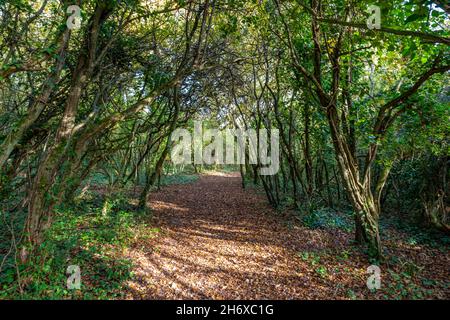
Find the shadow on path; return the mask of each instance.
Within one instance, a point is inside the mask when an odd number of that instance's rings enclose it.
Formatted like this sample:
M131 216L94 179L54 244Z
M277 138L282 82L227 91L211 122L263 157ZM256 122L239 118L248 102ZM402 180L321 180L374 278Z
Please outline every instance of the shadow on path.
M169 186L151 196L148 204L154 212L156 224L161 228L162 234L152 241L151 245L133 249L130 253L136 267L136 277L129 285L131 298L140 299L309 299L335 297L336 287L330 279L326 280L317 275L305 262L297 256L297 252L304 250L323 250L334 246L333 237L324 238L323 233L301 228L288 229L267 203L266 199L252 190L241 189L240 175L234 174L224 174L204 175L194 184Z

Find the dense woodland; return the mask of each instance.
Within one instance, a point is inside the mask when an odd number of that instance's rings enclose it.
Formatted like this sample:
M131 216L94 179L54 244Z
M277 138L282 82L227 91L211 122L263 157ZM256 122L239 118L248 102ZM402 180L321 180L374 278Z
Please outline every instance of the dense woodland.
M245 192L261 191L282 220L287 215L294 217L294 223L309 227L345 219L352 242L348 247L357 248L366 260L365 264L389 265L393 255L384 245L383 227L395 225L414 232L435 245L444 264L436 265L448 276L440 297L449 298L448 280L449 258L449 136L450 5L438 0L377 1L361 0L108 0L2 0L0 8L0 298L78 297L64 289L69 256L89 260L95 270L99 253L85 248L123 247L139 232L151 243L152 210L147 203L148 196L169 184L190 183L208 170L229 170L239 172ZM259 175L261 164L229 166L176 166L170 161L171 135L176 128L192 128L195 119L212 128L280 129L280 172L271 176ZM81 7L81 28L68 28L69 5ZM381 27L369 28L371 4L381 7ZM121 267L101 282L104 287L127 276ZM110 255L103 263L123 266L128 263ZM91 297L110 298L110 294L94 290Z

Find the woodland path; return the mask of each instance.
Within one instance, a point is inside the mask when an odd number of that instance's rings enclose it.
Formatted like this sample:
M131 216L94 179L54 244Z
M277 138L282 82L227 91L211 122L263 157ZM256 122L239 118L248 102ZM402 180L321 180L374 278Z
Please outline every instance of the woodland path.
M364 290L366 263L353 259L348 274L329 272L324 276L316 271L320 264L315 265L299 256L299 252L322 252L326 250L339 250L348 245L348 236L344 233L327 233L322 230L310 230L287 223L287 216L282 216L269 206L265 197L252 189L242 190L239 173L201 175L199 180L193 184L168 186L151 195L148 203L154 214L154 222L161 230L160 234L148 243L132 249L129 255L135 265L135 279L129 283L129 299L296 299L347 298L344 293L349 289ZM333 261L335 267L345 267L346 262Z

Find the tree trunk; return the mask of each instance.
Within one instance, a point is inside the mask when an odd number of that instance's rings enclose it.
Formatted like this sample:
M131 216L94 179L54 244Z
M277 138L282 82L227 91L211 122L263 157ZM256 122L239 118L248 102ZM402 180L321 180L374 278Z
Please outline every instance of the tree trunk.
M357 240L361 240L361 237L367 241L368 245L368 253L370 258L379 261L382 257L382 250L378 226L379 212L379 208L372 194L370 183L370 179L365 180L365 182L361 184L360 175L356 162L344 137L339 130L336 106L331 104L327 109L327 116L335 150L336 157L345 186L356 215L355 220L359 235Z
M306 192L309 198L312 196L313 188L313 169L311 153L310 140L310 107L307 103L304 106L304 147L305 167L307 184L307 188Z
M156 182L156 178L160 175L164 163L170 150L171 144L170 137L172 133L176 128L177 123L180 111L179 99L178 92L178 88L174 87L174 109L168 130L168 140L166 146L156 164L155 169L150 177L149 177L142 193L141 193L139 205L141 208L145 208L148 194L152 185Z
M53 73L49 77L42 87L41 93L33 102L27 113L26 117L18 124L17 130L15 130L9 134L0 146L0 170L4 167L11 154L18 145L27 131L35 122L41 114L47 104L50 97L59 81L62 70L64 66L67 46L69 41L70 33L66 31L62 34L59 45L59 54L56 60Z
M109 8L104 5L97 5L94 13L90 20L87 34L84 42L83 49L78 57L77 64L72 76L71 83L67 99L65 103L64 112L55 136L54 144L44 154L40 163L30 191L29 210L26 225L29 245L32 249L38 246L43 240L43 233L51 224L53 213L53 208L58 201L57 196L60 191L58 189L64 187L61 181L64 181L67 173L64 167L68 165L67 156L75 152L76 142L73 138L76 118L80 99L86 84L93 70L95 60L98 38L101 25L112 12L112 8Z

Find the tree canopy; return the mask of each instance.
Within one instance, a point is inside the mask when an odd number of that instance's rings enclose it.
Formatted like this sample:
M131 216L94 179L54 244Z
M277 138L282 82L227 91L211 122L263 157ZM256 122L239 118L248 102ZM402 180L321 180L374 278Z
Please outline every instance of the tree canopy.
M450 38L449 6L445 1L411 0L374 1L370 0L101 0L45 1L12 0L0 2L0 209L5 217L18 216L16 229L22 236L14 240L19 258L25 264L35 255L58 216L100 175L108 181L107 201L113 201L115 188L139 188L139 207L145 209L146 200L170 163L171 135L176 128L192 128L194 120L202 120L213 128L280 129L280 171L272 176L259 175L262 164L245 163L235 167L242 176L242 185L260 184L273 208L290 208L306 216L320 206L351 212L354 222L354 238L359 245L367 245L367 256L374 261L382 261L384 255L379 221L381 216L405 214L416 223L434 228L448 235L449 102ZM72 28L74 12L67 9L74 4L80 8L79 27ZM9 243L10 232L4 229L2 238ZM378 29L368 23L374 19L380 22ZM379 18L370 6L379 7Z

